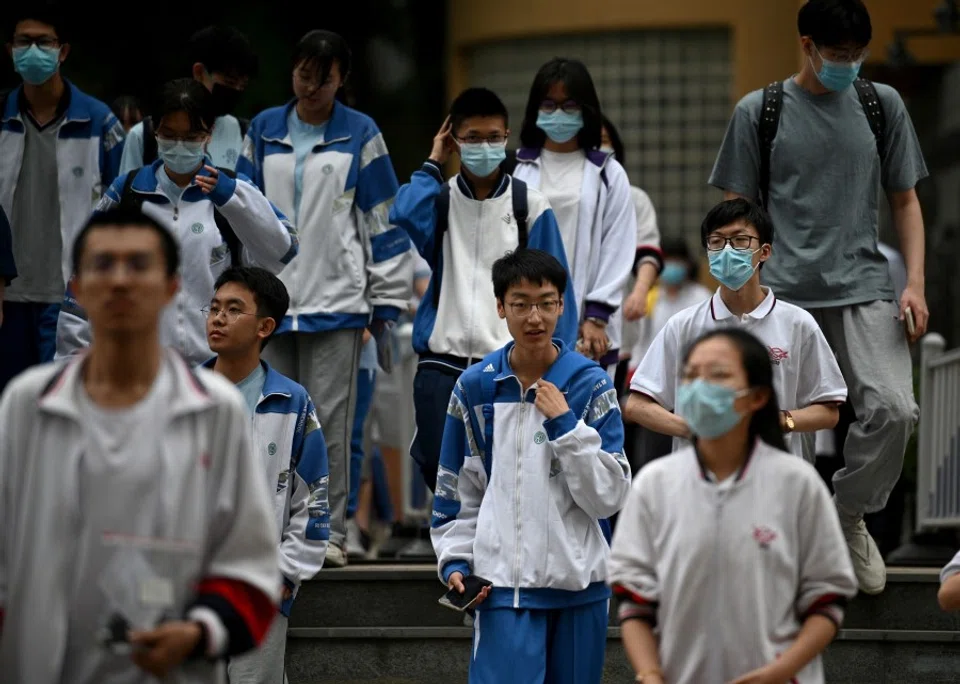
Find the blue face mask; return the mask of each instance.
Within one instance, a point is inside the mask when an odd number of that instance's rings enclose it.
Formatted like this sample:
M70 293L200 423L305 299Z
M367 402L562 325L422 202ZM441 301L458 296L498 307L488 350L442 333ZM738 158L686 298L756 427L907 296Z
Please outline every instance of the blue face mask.
M17 47L13 49L12 53L15 70L23 79L27 83L33 85L41 85L49 80L56 72L59 66L60 48L41 47L35 44L26 47Z
M539 112L536 124L547 136L550 140L556 143L565 143L573 139L583 127L583 118L581 112L571 113L558 109L553 112Z
M158 155L169 170L178 174L187 174L199 170L204 158L204 143L158 139Z
M824 59L817 49L817 54L820 56L822 63L821 69L817 72L817 76L822 85L829 90L834 91L841 91L851 86L857 78L859 74L861 66L861 62L837 62Z
M739 291L750 279L758 267L753 265L752 260L755 251L742 250L735 250L729 244L721 251L708 251L708 257L711 275L730 290Z
M726 386L707 382L701 379L697 379L678 387L676 410L677 414L684 419L693 434L700 438L715 439L731 431L740 421L742 417L733 407L736 399L747 394L749 390L735 390Z
M460 143L460 153L461 163L474 175L481 178L486 178L495 172L506 157L505 150L506 143L493 144L488 142L482 143Z
M685 264L678 262L666 262L660 274L660 279L665 285L678 286L686 280L688 270Z

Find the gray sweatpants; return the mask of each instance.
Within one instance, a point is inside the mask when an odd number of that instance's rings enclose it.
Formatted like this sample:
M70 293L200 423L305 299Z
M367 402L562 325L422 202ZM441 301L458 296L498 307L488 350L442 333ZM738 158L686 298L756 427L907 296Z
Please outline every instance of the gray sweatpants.
M363 329L346 329L317 333L289 333L273 338L264 350L263 357L280 373L298 382L306 388L314 402L328 451L329 469L330 543L344 548L346 539L345 518L349 486L350 443L355 410L357 377Z
M903 323L899 319L899 306L893 301L875 301L844 307L811 309L837 359L848 388L848 398L856 415L856 422L850 426L844 447L845 466L835 473L833 481L838 505L851 514L871 513L882 509L901 474L905 449L919 417L919 409L914 399L911 359Z
M230 657L227 667L228 684L287 684L284 666L285 649L288 621L285 616L278 614L274 620L261 645L255 650L240 656Z

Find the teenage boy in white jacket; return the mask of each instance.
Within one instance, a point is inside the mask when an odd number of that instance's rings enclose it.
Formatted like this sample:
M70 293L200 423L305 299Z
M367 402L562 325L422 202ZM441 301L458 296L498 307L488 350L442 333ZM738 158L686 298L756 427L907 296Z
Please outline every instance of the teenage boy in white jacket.
M284 583L280 611L260 648L256 652L230 659L228 670L230 684L285 684L284 661L287 623L294 598L301 583L314 577L322 567L329 537L329 508L327 494L329 476L326 447L312 400L304 388L276 371L259 358L261 351L283 319L289 305L289 296L283 283L267 270L255 267L234 267L221 274L216 283L214 296L206 310L208 343L217 356L204 365L232 380L243 395L250 415L254 452L265 466L269 495L274 498L275 538L279 545L280 568Z
M482 595L483 605L477 613L470 671L470 684L546 681L562 684L599 684L602 676L608 618L607 562L610 551L598 521L620 511L630 487L630 469L623 452L623 427L616 390L604 369L551 337L564 308L567 272L555 258L539 250L520 249L498 260L491 269L499 316L505 319L514 341L464 371L450 400L434 503L432 535L442 581L463 593L463 577L473 573L494 583Z
M255 649L274 619L280 586L273 512L262 467L250 446L248 422L239 393L228 381L204 369L193 371L179 354L160 346L160 312L173 300L178 286L179 251L175 238L155 220L131 209L95 215L80 232L73 249L76 295L88 314L95 334L90 349L64 363L35 367L13 380L0 401L0 633L0 670L4 682L39 684L164 681L173 684L213 684L219 681L224 657Z

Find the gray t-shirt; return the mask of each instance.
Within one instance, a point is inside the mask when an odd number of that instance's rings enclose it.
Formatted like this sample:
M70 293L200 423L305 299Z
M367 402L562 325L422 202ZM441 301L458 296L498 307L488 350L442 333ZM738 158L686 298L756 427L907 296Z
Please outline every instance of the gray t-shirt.
M58 184L57 139L63 116L39 129L29 115L23 114L25 137L22 163L14 195L10 219L14 258L19 277L6 289L5 297L8 301L23 302L58 303L63 299L64 286L61 261L63 248L60 221L60 196Z
M885 161L881 167L875 140L855 88L817 96L805 90L791 78L784 82L782 111L777 135L772 145L769 208L775 228L773 252L762 273L762 280L778 297L807 308L848 305L895 297L886 260L878 248L880 187L890 192L910 190L928 174L911 120L897 91L887 85L875 84L886 116ZM757 199L760 162L758 123L763 97L762 89L744 96L734 111L709 181L712 186Z

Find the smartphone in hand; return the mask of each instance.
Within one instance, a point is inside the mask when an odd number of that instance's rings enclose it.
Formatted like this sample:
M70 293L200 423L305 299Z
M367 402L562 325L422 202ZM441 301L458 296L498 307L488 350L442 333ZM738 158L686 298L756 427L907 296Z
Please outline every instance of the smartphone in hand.
M469 575L463 579L463 583L465 591L461 594L457 589L452 588L443 596L439 600L440 605L459 612L463 612L471 610L474 604L479 597L480 592L486 587L492 586L492 582L476 575Z
M906 307L904 311L904 320L907 332L912 338L916 333L915 319L911 307Z

